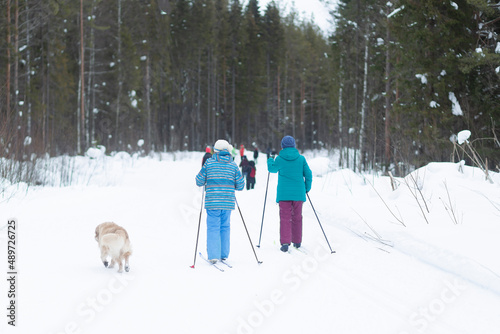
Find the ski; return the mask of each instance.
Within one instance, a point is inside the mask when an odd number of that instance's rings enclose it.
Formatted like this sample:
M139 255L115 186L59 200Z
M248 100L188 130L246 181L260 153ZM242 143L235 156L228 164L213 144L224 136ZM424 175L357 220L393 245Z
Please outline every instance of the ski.
M293 249L306 255L308 255L308 252L306 251L301 247L297 248L298 247L293 247Z
M220 262L227 266L227 267L232 268L233 268L232 265L227 262L225 261L227 260L221 260Z
M224 269L218 266L217 263L213 263L208 260L201 252L199 252L199 256L209 264L218 270L222 272L224 272Z

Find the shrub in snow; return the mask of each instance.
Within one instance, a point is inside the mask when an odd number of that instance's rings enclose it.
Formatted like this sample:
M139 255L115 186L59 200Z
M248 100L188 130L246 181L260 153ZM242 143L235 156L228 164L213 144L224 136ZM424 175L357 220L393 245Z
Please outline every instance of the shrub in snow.
M456 137L456 142L454 142L455 137L452 136L450 139L454 144L454 149L453 156L455 155L457 148L456 144L458 141L458 147L462 148L463 153L467 155L473 163L483 171L485 175L485 179L492 183L494 182L490 177L487 164L483 160L469 142L469 139L472 133L468 130L461 130Z

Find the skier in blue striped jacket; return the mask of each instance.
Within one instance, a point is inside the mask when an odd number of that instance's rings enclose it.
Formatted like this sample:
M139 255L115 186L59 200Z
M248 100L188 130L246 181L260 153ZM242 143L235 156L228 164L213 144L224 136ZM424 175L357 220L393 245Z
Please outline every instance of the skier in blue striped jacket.
M230 219L231 211L235 209L235 190L242 191L245 185L244 179L238 167L231 157L232 146L225 140L218 140L214 146L214 155L206 161L202 168L196 177L196 182L197 186L205 186L206 193L205 204L205 208L207 212L207 252L208 258L212 263L225 259L229 256L230 244Z

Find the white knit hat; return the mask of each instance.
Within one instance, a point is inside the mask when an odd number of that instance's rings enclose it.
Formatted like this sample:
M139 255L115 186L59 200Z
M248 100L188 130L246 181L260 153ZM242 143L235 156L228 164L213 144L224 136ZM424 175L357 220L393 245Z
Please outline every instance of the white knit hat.
M229 152L230 152L233 150L233 146L226 141L227 140L219 139L221 140L217 140L214 146L214 150L217 152L219 152L225 150Z

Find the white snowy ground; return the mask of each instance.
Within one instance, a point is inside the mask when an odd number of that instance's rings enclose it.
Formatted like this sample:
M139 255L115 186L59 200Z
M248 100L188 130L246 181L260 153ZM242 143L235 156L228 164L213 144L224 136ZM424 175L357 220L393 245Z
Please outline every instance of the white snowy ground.
M347 170L338 170L336 159L325 152L305 153L315 177L310 196L330 244L336 253L332 255L309 202L304 205L304 248L308 253L279 251L278 208L275 202L277 175L271 173L260 249L258 245L268 172L263 153L257 165L256 190L237 192L237 199L258 257L263 263L258 265L238 211L232 213L230 268L220 273L198 257L192 270L202 191L195 184L194 177L199 170L203 153L164 154L160 157L133 158L125 154L90 159L81 157L74 161L73 187L26 188L21 185L8 186L0 199L0 265L7 277L7 220L17 219L18 296L15 328L7 324L7 279L0 279L1 333L51 334L70 333L215 333L381 333L385 334L424 333L499 333L500 323L500 174L492 173L494 184L487 182L479 169L466 166L459 172L460 164L432 163L398 182L398 190L392 191L389 178L369 175L364 177ZM121 274L102 265L94 235L95 226L104 221L114 221L128 230L134 248L130 272ZM203 212L198 250L206 252L205 212Z

